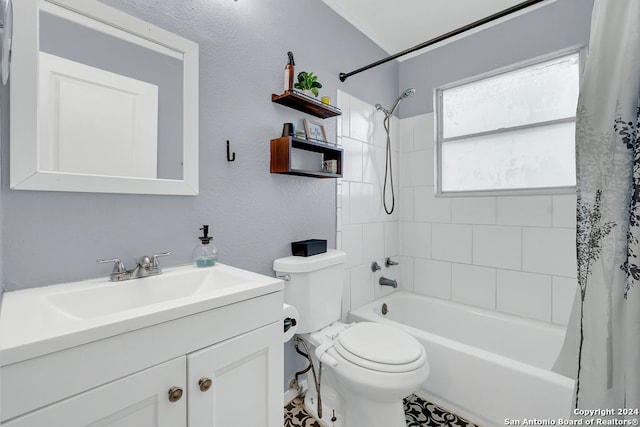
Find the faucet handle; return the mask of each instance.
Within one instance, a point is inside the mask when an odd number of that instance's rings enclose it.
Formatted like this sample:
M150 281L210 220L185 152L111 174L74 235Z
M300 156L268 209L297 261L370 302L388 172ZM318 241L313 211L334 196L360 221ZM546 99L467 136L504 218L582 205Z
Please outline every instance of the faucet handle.
M100 263L107 263L112 262L114 263L114 267L112 273L121 273L126 272L126 269L124 265L121 260L117 258L112 258L114 259L99 259L95 262Z
M393 266L400 264L398 263L400 262L392 261L390 257L387 257L385 261L385 265L387 268Z
M152 265L154 268L158 268L159 266L158 257L167 256L171 254L172 252L170 251L162 253L152 255Z

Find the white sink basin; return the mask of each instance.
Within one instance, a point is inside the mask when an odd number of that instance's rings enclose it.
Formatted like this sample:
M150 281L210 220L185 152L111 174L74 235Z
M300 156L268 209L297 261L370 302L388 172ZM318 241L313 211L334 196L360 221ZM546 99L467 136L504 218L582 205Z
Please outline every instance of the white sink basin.
M198 268L191 266L168 268L160 275L120 282L111 282L106 278L63 284L5 293L0 314L0 366L7 364L136 329L278 291L283 290L283 281L221 264L217 264L213 267Z
M239 285L246 282L246 278L236 274L232 274L220 269L202 269L193 268L184 270L166 272L160 275L120 282L109 282L52 293L43 296L45 302L53 308L78 319L88 319L108 315L200 294L211 293L218 290Z

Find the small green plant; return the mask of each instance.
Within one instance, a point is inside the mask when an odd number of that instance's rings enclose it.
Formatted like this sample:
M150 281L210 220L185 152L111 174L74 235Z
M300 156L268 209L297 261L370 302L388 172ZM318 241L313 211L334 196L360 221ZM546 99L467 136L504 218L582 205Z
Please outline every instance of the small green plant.
M294 88L304 90L309 90L317 97L319 93L317 89L322 88L322 84L316 80L319 78L311 72L302 71L298 75L298 82L294 83Z

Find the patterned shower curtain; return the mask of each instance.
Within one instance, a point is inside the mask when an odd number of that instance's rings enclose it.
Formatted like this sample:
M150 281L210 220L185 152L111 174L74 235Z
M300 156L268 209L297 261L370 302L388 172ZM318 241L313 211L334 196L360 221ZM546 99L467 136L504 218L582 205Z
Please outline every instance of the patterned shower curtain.
M640 0L595 0L593 12L589 50L582 80L577 112L576 139L577 186L577 221L578 291L562 352L556 366L557 370L576 378L574 399L575 409L614 409L611 418L625 419L623 408L640 409L640 154L638 124L640 85ZM640 415L629 414L627 420L640 419Z

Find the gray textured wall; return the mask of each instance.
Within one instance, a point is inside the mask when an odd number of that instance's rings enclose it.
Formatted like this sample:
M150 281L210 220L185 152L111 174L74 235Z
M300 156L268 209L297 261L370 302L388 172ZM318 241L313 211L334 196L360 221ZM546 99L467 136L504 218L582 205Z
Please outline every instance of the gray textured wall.
M94 263L97 258L120 256L129 267L136 257L172 249L173 255L161 261L166 266L188 263L202 223L210 224L221 262L269 275L273 259L290 254L289 242L307 238L324 238L335 246L335 181L269 174L269 140L280 135L283 122L298 122L305 115L271 102L271 93L281 93L287 50L295 52L297 71L313 70L325 85L322 94L335 98L338 86L370 102L380 97L393 98L397 88L398 64L390 64L344 83L339 83L338 74L384 56L384 52L319 1L315 0L155 0L103 0L107 4L197 42L200 47L200 195L196 197L13 191L8 188L8 137L2 133L2 189L0 202L4 211L4 281L7 289L12 290L108 275L112 267ZM238 156L234 163L226 162L226 139ZM324 120L328 135L335 135L335 119ZM7 111L3 109L2 124L8 123Z
M558 0L538 9L490 27L471 35L402 62L400 66L400 88L413 87L417 90L415 102L402 103L399 110L401 119L433 111L433 90L442 85L569 47L587 45L590 31L590 23L593 0Z
M102 194L25 191L9 190L8 89L2 92L1 116L2 130L0 214L1 225L0 280L8 291L109 275L111 266L95 264L96 258L121 257L129 267L138 256L169 250L174 253L161 261L165 267L190 262L201 224L209 224L221 262L271 276L274 258L291 255L289 242L309 238L328 239L330 247L335 247L335 181L269 174L269 139L280 136L283 122L299 122L305 115L271 102L271 93L282 93L287 50L294 51L297 71L314 71L324 85L322 93L335 99L338 87L372 103L377 99L395 97L398 79L398 63L392 63L341 84L337 75L385 56L384 52L319 0L102 0L107 4L196 42L200 48L200 194L196 197ZM285 390L289 379L303 363L290 344L285 347ZM328 135L335 139L335 118L323 121ZM226 162L226 139L236 153L235 163Z

